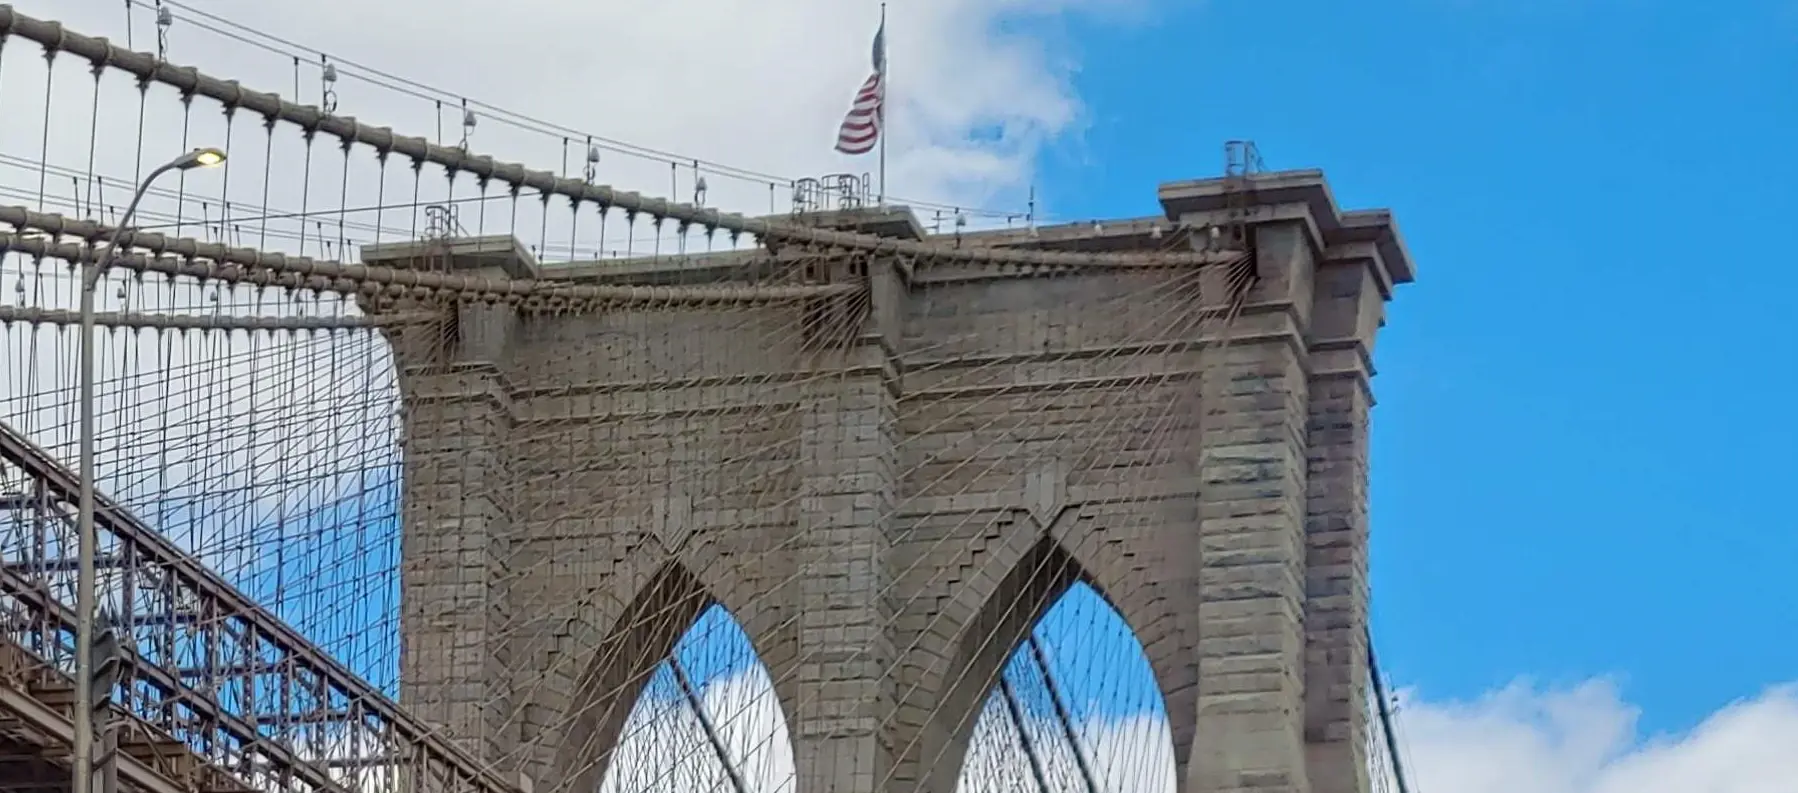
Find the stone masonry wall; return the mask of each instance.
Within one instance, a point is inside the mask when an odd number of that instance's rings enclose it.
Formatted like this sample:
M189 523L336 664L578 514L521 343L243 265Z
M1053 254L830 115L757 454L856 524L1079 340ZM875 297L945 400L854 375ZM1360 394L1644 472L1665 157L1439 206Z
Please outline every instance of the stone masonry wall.
M403 695L409 708L540 791L592 793L645 674L707 604L722 603L743 626L774 681L798 766L798 793L953 792L974 720L1003 662L1032 624L1075 580L1092 583L1136 631L1165 698L1182 793L1365 792L1366 457L1371 345L1393 284L1411 279L1402 244L1384 214L1338 212L1315 172L1264 176L1246 220L1217 180L1163 186L1166 229L1241 220L1252 226L1258 283L1226 332L1216 270L1100 269L1048 274L841 257L809 274L863 287L861 295L795 304L648 308L561 317L466 307L440 352L399 344L407 406ZM1140 249L1163 244L1141 224Z
M905 316L905 365L902 457L909 472L899 516L904 529L897 549L913 650L907 712L920 715L901 729L917 732L904 781L925 781L927 790L950 790L962 763L971 726L1007 655L1058 594L1079 577L1093 580L1137 631L1161 680L1190 680L1180 656L1192 637L1165 609L1189 590L1197 567L1196 544L1177 539L1196 523L1191 450L1197 440L1199 353L1171 343L1190 339L1203 324L1194 273L1163 271L1128 273L1099 272L1048 279L978 279L951 271L919 276ZM1190 740L1190 706L1171 710L1177 740ZM1177 703L1187 698L1191 687L1172 688Z

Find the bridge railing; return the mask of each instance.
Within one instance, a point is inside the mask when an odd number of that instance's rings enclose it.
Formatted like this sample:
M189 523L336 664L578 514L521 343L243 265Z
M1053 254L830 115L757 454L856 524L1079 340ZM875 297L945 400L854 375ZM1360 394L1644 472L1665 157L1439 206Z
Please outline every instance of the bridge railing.
M115 502L101 494L95 507L104 601L120 612L114 623L132 638L123 642L130 660L115 697L125 708L257 790L332 793L372 790L427 790L433 793L511 793L512 787L314 645L292 628ZM0 628L13 642L68 673L73 671L76 475L10 427L0 424Z

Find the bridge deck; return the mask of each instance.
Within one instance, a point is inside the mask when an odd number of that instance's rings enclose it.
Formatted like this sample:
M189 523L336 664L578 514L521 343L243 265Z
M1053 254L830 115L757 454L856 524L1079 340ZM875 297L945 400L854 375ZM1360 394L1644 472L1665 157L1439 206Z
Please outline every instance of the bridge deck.
M0 640L0 791L62 791L69 788L73 727L74 683L68 676L11 641ZM196 754L184 743L114 705L112 712L120 742L119 777L121 790L137 793L253 793L250 787Z
M96 528L107 551L99 563L119 580L119 601L132 604L121 624L153 627L166 641L122 648L144 699L129 704L133 713L164 731L200 731L210 736L191 745L243 777L301 793L346 793L353 785L343 777L406 775L416 786L438 793L516 793L514 787L326 653L292 627L103 493L96 495ZM66 466L11 427L0 425L0 511L24 512L12 531L49 531L62 537L53 549L9 538L0 572L0 610L30 630L14 637L13 653L43 652L43 647L72 644L74 612L55 580L74 565L61 549L71 547L78 480ZM346 757L313 757L300 749L319 731L333 734ZM214 660L198 668L184 656Z

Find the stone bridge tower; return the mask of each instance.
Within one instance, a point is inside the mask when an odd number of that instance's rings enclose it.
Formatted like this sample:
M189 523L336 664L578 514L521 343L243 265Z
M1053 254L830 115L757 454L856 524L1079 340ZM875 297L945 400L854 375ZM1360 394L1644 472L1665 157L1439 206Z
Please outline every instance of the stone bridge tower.
M1230 324L1197 321L1230 297L1193 274L1123 268L1062 271L769 250L545 267L508 236L379 246L363 251L368 262L455 269L492 278L598 286L654 285L671 297L594 312L502 303L454 306L442 326L395 337L406 411L402 697L411 710L541 791L593 792L645 673L708 604L721 602L741 622L773 679L797 762L797 793L952 792L974 718L1002 661L1052 600L1077 579L1093 584L1137 632L1168 710L1182 792L1360 793L1368 789L1364 757L1368 540L1367 467L1372 345L1394 286L1412 280L1412 263L1388 212L1339 210L1320 172L1296 171L1161 185L1162 216L936 239L946 247L1125 251L1209 246L1213 227L1244 236L1257 278ZM894 237L930 240L907 211L873 209L818 220ZM851 287L758 303L730 291L730 283L780 289L803 281Z

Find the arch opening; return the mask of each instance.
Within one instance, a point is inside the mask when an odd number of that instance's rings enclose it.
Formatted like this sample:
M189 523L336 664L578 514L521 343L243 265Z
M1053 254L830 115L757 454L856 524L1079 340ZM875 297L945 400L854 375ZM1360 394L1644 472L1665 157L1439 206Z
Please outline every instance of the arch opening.
M794 759L787 724L767 669L741 625L725 606L709 600L665 654L643 673L641 687L616 736L596 793L643 793L684 790L759 793L794 793Z
M1116 791L1174 793L1177 768L1167 709L1147 655L1131 627L1099 590L1081 578L1068 583L1019 640L1000 668L974 722L956 782L957 793L1112 793Z

